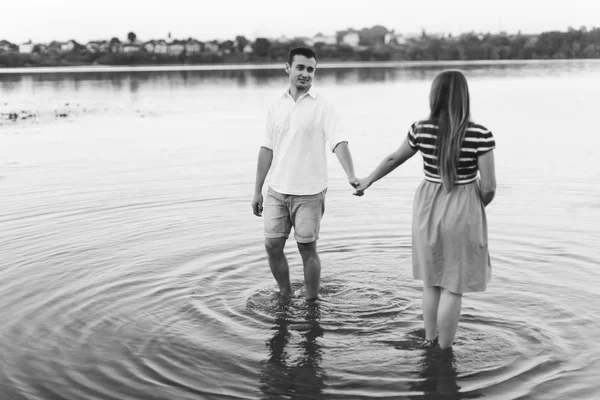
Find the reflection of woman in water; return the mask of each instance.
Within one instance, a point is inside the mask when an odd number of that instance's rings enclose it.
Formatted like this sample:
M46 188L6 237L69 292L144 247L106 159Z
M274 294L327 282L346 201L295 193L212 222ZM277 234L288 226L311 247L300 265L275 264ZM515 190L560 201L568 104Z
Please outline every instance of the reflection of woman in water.
M266 343L270 356L262 362L263 369L261 373L260 390L266 395L263 399L277 399L285 395L294 399L325 399L323 394L325 374L320 365L322 357L322 346L318 340L324 333L319 323L320 311L318 302L306 302L306 308L305 322L300 323L292 321L286 309L275 321L275 326L271 329L276 332ZM296 346L302 354L295 360L290 360L290 343L296 334L301 335L301 342ZM290 331L290 324L297 325L297 331Z
M410 386L411 390L421 392L417 395L411 396L410 399L438 399L451 400L468 399L480 397L478 394L470 394L460 393L460 387L456 384L457 374L454 362L454 356L451 349L447 349L443 351L434 348L430 348L425 350L423 358L420 365L419 379L413 381Z
M425 178L418 188L414 199L412 233L412 260L414 277L424 281L423 298L423 316L427 345L435 345L439 341L439 347L443 349L452 346L460 317L463 293L485 290L491 276L491 266L488 252L486 207L494 197L496 186L493 151L495 142L491 132L483 126L470 121L470 103L467 81L461 72L454 70L446 70L435 77L430 92L430 113L429 118L413 123L401 147L385 158L367 178L361 179L355 194L360 195L373 183L382 178L406 161L419 151L423 157Z

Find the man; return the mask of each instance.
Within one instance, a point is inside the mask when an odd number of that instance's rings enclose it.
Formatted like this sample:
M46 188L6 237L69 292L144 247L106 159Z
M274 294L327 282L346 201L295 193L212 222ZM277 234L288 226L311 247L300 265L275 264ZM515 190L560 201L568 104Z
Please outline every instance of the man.
M301 47L290 50L285 69L289 77L289 88L269 109L264 139L259 153L256 178L255 192L252 204L254 215L261 217L263 209L262 187L271 168L271 179L266 198L264 215L265 245L271 271L279 286L280 293L285 296L291 295L291 289L288 263L283 249L292 227L304 267L305 296L307 300L317 299L319 291L321 266L316 243L319 236L320 222L323 215L327 182L326 147L335 153L352 186L358 185L348 144L345 140L333 105L312 88L317 62L315 53L310 48Z

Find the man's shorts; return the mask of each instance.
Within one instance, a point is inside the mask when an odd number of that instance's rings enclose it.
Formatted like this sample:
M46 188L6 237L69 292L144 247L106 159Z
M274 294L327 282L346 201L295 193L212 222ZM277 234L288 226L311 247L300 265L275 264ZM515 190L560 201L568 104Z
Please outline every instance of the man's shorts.
M310 243L315 241L319 238L320 222L325 210L325 197L327 189L319 193L312 195L290 195L278 193L269 187L265 203L263 216L264 220L265 234L265 238L288 238L293 225L294 228L294 238L299 243Z

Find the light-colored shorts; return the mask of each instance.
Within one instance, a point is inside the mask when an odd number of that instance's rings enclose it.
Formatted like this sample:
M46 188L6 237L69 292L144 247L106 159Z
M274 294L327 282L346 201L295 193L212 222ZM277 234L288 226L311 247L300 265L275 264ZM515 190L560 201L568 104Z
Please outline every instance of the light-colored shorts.
M291 195L278 193L269 186L266 199L263 216L264 220L265 234L265 238L288 238L292 227L294 227L294 238L299 243L310 243L315 241L319 238L320 222L325 210L325 197L327 189L319 193L312 195Z

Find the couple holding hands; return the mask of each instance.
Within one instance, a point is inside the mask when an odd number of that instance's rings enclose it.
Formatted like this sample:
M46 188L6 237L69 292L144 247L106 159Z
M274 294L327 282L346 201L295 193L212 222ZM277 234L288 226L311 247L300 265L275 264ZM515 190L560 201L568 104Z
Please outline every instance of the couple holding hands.
M487 224L485 208L494 198L496 186L493 150L495 142L491 132L483 126L470 121L469 93L466 79L459 70L446 70L437 75L433 81L429 97L430 113L427 119L413 123L400 147L389 155L364 179L356 179L351 154L341 128L333 105L314 90L312 86L318 59L312 49L300 47L291 50L285 68L289 78L289 88L269 107L264 138L259 152L255 190L252 206L254 214L264 218L265 246L271 271L283 296L291 295L289 269L284 247L292 227L304 267L304 278L307 300L317 299L319 291L321 266L316 244L319 234L320 222L324 212L327 187L326 150L334 152L356 191L354 195L361 196L371 185L391 172L418 152L422 154L425 178L418 188L414 198L412 228L412 255L413 277L424 282L422 307L426 345L447 348L452 345L460 317L463 293L484 291L492 275L487 239ZM271 174L266 199L261 192L269 170Z

